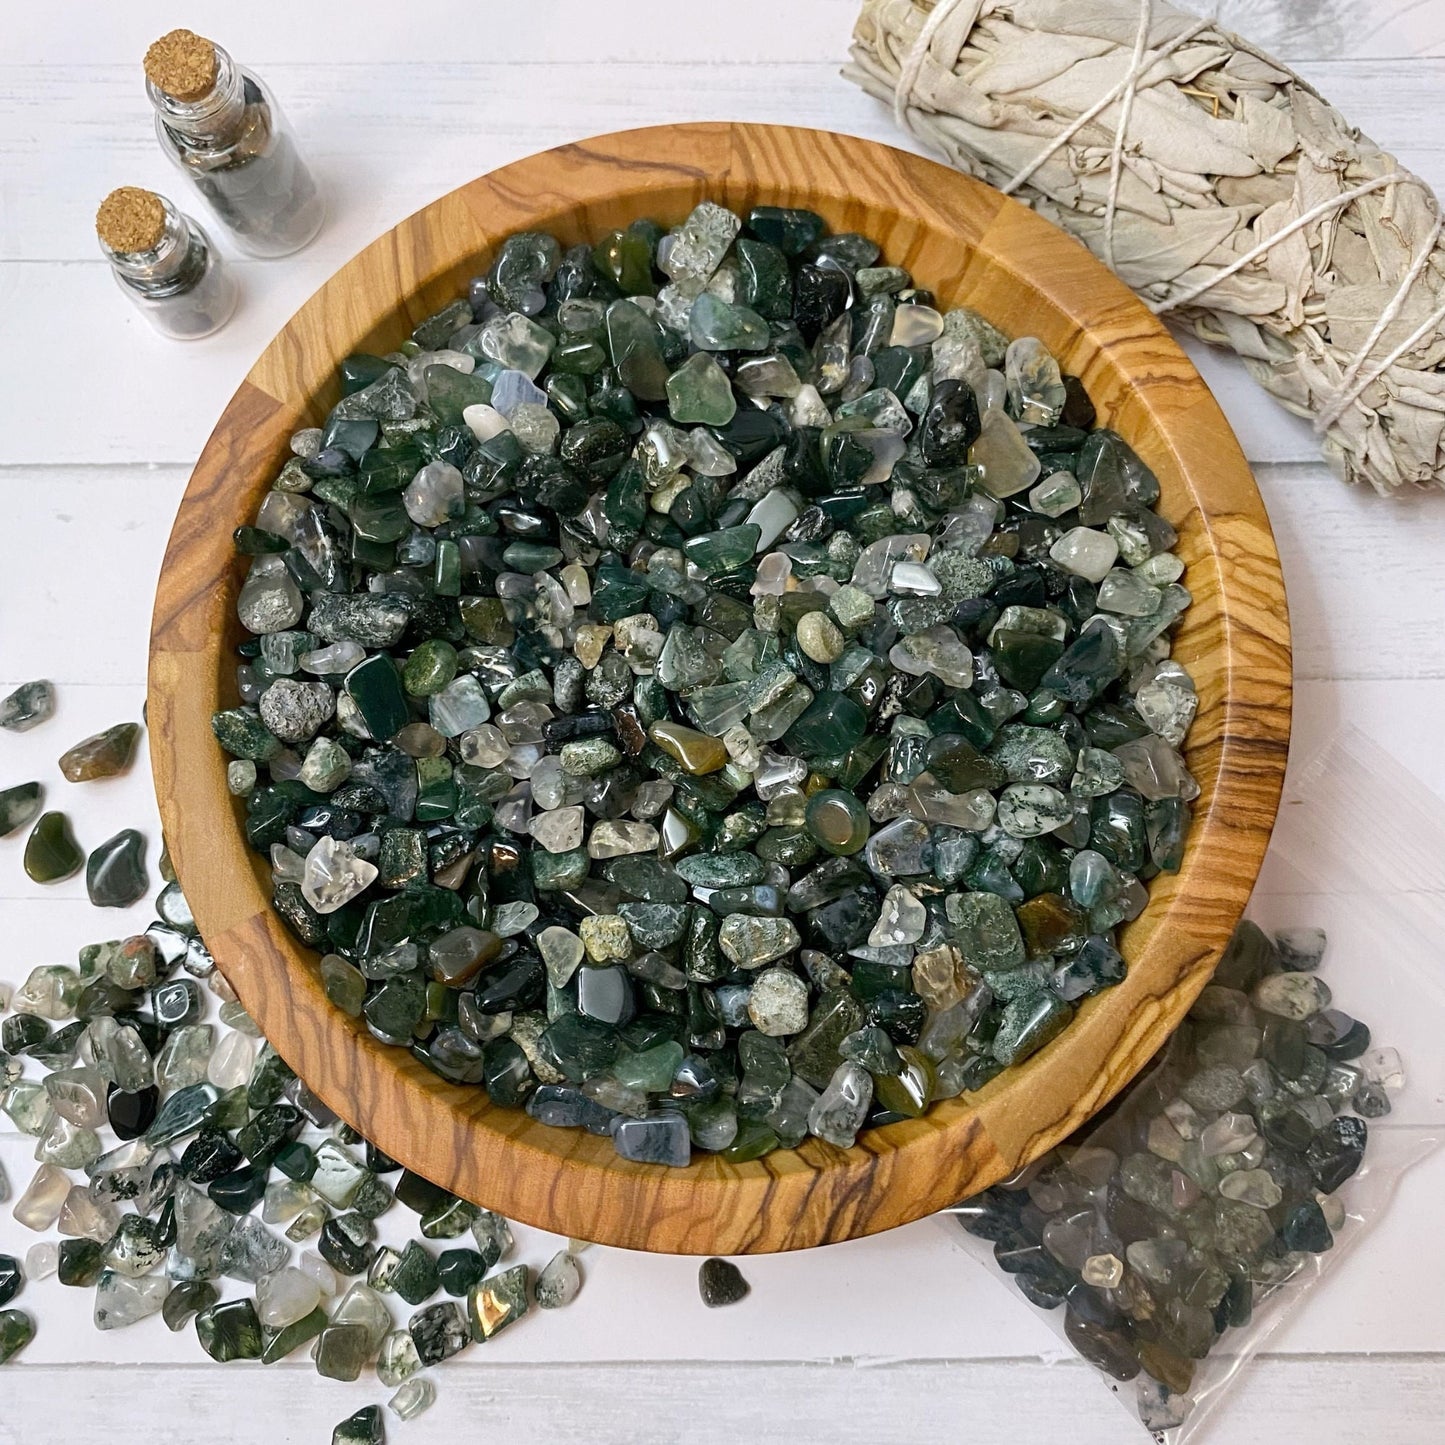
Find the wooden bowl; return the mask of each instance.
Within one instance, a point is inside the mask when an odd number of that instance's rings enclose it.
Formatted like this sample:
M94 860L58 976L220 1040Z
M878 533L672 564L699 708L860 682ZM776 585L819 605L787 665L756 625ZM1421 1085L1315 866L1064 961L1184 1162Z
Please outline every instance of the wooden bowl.
M224 411L197 464L175 522L155 602L149 682L151 753L166 838L190 905L219 966L276 1049L326 1103L388 1154L455 1193L529 1224L593 1241L654 1251L727 1254L786 1250L842 1240L905 1224L1007 1176L1073 1132L1149 1061L1205 983L1244 907L1271 831L1286 761L1292 679L1284 592L1269 523L1244 457L1210 392L1162 325L1079 244L1001 193L933 162L859 139L799 128L717 123L635 130L561 147L482 176L404 220L339 270L275 337ZM682 1170L620 1161L608 1140L538 1124L523 1112L490 1107L483 1090L447 1084L401 1050L381 1045L324 998L314 954L296 942L270 908L267 862L247 848L209 718L235 702L236 595L244 573L230 545L232 528L250 520L296 428L318 424L338 396L335 366L350 351L391 351L420 320L457 296L509 232L542 228L573 245L645 215L674 225L705 197L742 212L759 203L813 207L836 229L864 232L949 305L969 304L1012 335L1035 334L1085 383L1103 422L1123 433L1158 474L1194 601L1176 637L1174 655L1192 671L1201 703L1185 754L1202 790L1181 872L1155 880L1146 912L1123 933L1127 980L1085 1004L1061 1038L972 1096L938 1104L923 1118L868 1131L846 1152L817 1140L741 1165L706 1156Z

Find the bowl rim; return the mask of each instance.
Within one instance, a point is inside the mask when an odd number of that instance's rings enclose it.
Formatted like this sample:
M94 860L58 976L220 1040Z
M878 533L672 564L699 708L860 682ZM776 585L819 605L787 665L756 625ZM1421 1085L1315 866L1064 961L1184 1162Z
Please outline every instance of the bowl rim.
M1273 824L1287 756L1291 684L1288 622L1277 554L1262 500L1236 439L1203 381L1158 319L1081 245L1015 200L938 163L858 137L784 126L705 122L624 131L544 151L481 176L401 221L337 271L275 336L228 404L196 464L174 524L156 593L149 678L150 749L165 838L200 931L221 970L276 1050L327 1106L398 1162L487 1208L560 1234L631 1248L698 1255L767 1252L837 1242L913 1221L1012 1173L1070 1134L1148 1063L1205 983L1246 903ZM1184 751L1202 789L1180 873L1155 879L1146 911L1122 932L1129 977L1085 1004L1063 1037L967 1098L936 1103L924 1117L866 1131L849 1151L815 1140L739 1165L705 1154L683 1170L619 1160L606 1139L540 1125L523 1111L491 1107L482 1088L448 1085L404 1051L382 1045L324 998L313 951L292 938L270 907L267 864L247 848L209 721L217 707L234 705L235 599L242 573L231 548L230 527L250 519L296 428L314 423L334 398L339 357L381 345L458 295L458 281L506 235L524 228L595 239L622 210L674 223L705 195L728 204L809 204L840 230L856 221L901 265L914 250L959 256L951 276L919 275L951 306L1013 287L1041 338L1088 387L1121 386L1108 421L1141 447L1165 487L1161 507L1179 529L1193 599L1173 652L1193 673L1202 704Z

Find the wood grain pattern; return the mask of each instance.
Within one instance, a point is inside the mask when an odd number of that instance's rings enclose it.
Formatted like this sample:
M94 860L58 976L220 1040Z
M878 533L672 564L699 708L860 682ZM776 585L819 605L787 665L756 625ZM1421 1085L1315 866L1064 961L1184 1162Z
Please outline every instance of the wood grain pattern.
M713 124L625 132L548 152L482 177L404 221L342 268L275 338L217 425L181 506L159 586L153 630L149 712L156 788L174 863L216 959L276 1048L329 1105L397 1159L477 1202L555 1231L632 1248L726 1254L799 1248L870 1233L916 1219L1004 1176L1071 1132L1147 1063L1204 983L1247 898L1270 833L1284 770L1291 702L1288 624L1273 536L1248 467L1214 400L1169 335L1083 248L999 193L933 163L862 140L783 127ZM673 224L704 194L738 210L760 202L810 205L838 228L865 231L949 304L972 304L1011 334L1037 334L1087 385L1103 420L1127 436L1159 475L1195 601L1178 634L1175 653L1194 670L1202 705L1186 753L1202 790L1182 872L1155 885L1147 911L1123 933L1127 981L1087 1004L1062 1039L967 1100L947 1101L921 1119L870 1132L848 1152L817 1141L741 1166L706 1157L682 1171L619 1162L607 1141L538 1125L521 1112L491 1109L479 1090L449 1086L400 1051L383 1047L325 1002L313 957L270 914L265 864L247 850L208 724L212 709L233 696L234 602L242 572L230 554L230 529L252 515L294 428L318 418L335 395L334 364L349 350L395 346L415 321L458 292L508 232L529 225L575 243L646 213Z

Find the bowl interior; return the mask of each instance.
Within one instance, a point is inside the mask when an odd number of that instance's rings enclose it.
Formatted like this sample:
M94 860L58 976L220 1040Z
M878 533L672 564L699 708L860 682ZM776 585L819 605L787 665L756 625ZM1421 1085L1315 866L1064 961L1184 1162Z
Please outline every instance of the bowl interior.
M1206 980L1246 901L1273 822L1287 749L1290 688L1288 629L1276 554L1263 506L1238 446L1211 396L1177 346L1130 292L1071 239L999 193L939 165L861 140L791 128L716 124L628 132L550 151L478 179L401 223L338 272L276 337L225 411L196 468L173 533L155 605L150 695L152 752L166 837L189 900L215 958L275 1047L329 1105L394 1158L477 1203L561 1233L639 1249L726 1254L802 1247L870 1233L915 1219L1011 1173L1078 1127L1148 1061ZM1175 637L1174 654L1194 675L1201 707L1184 753L1202 789L1182 870L1152 883L1148 909L1122 933L1127 980L1087 1003L1059 1040L969 1097L936 1104L924 1118L869 1131L847 1152L815 1140L743 1165L705 1156L681 1171L620 1161L606 1139L540 1125L521 1112L490 1107L481 1089L450 1086L405 1053L379 1044L324 999L313 954L294 940L270 911L267 862L244 846L242 805L225 791L223 760L208 730L211 712L235 704L236 595L244 573L229 544L232 528L251 519L297 428L319 423L340 394L335 366L350 351L391 351L419 321L459 295L506 235L521 229L549 230L565 244L591 240L642 215L674 225L704 196L743 212L754 204L801 204L822 213L833 229L864 232L948 305L972 305L1011 336L1034 334L1085 384L1104 424L1119 430L1158 474L1194 601Z

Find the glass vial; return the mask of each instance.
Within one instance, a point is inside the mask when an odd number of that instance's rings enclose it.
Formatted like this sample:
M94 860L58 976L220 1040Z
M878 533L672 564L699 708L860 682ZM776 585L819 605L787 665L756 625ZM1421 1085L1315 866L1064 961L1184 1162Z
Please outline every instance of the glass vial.
M96 218L97 236L119 287L163 335L178 339L197 339L217 331L233 315L238 295L236 282L198 224L175 209L166 199L141 188L125 187L113 191L100 206Z
M242 249L257 257L279 257L299 250L315 237L324 220L324 204L312 176L299 155L272 96L256 77L239 67L222 47L183 29L169 32L148 49L144 63L148 95L156 112L157 135L163 149L195 185Z

